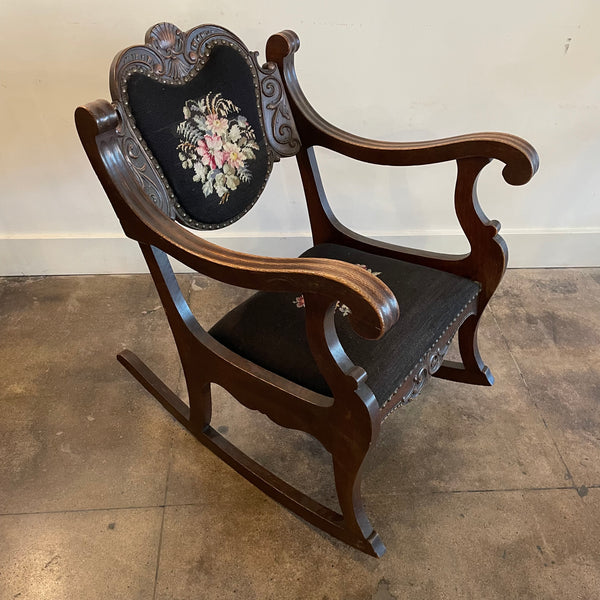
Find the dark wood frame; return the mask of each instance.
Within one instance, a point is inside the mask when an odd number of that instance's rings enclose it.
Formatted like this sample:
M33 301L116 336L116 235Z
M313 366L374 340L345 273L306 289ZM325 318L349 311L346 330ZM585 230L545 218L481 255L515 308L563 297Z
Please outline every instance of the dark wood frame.
M291 30L272 35L267 44L267 64L259 68L279 85L273 128L287 135L287 142L279 140L278 156L296 155L302 178L315 244L330 242L450 272L480 282L481 290L412 370L393 396L381 408L368 386L365 370L349 361L337 337L333 318L336 300L350 306L352 326L360 336L378 340L398 319L398 301L381 280L356 265L320 258L283 259L254 256L224 249L198 237L171 220L163 203L168 202L169 189L152 165L142 138L136 138L125 105L118 99L119 87L114 64L112 82L114 105L101 99L76 110L76 123L84 148L120 220L126 235L139 243L162 302L177 345L189 395L189 406L180 400L137 356L127 350L117 356L122 363L198 440L267 494L306 520L335 537L367 553L379 556L386 550L365 514L360 495L361 470L366 456L376 441L381 423L394 408L414 398L430 375L467 383L491 385L494 378L481 359L476 342L479 319L506 269L507 251L496 221L489 221L479 206L475 189L478 175L493 157L505 162L503 174L508 184L524 185L537 170L538 160L534 149L521 138L497 133L468 135L429 142L407 144L373 141L348 134L324 121L308 103L300 88L294 69L294 56L300 41ZM370 240L344 227L333 215L321 183L313 146L322 146L358 160L385 165L419 165L456 159L458 169L455 196L456 214L472 248L468 255L456 256L419 251ZM291 382L239 356L216 341L197 323L182 295L166 255L170 255L195 270L223 282L252 289L304 293L307 335L315 361L333 393L326 397ZM211 382L223 387L248 408L258 410L280 425L310 433L331 453L341 514L327 508L286 483L239 450L211 427ZM206 25L181 35L201 43L225 30ZM442 359L457 331L462 364ZM147 35L144 48L151 48L153 27ZM203 55L195 45L194 61ZM152 63L145 57L141 65Z

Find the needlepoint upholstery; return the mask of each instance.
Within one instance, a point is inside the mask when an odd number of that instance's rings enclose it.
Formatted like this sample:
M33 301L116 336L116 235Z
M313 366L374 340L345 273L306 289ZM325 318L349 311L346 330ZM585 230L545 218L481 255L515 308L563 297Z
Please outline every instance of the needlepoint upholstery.
M479 293L479 283L452 274L423 266L380 256L336 244L321 244L310 249L301 256L329 258L360 265L377 275L395 293L400 309L400 319L381 340L366 340L354 332L347 317L349 308L338 303L335 313L335 324L342 346L352 361L365 369L368 375L367 383L373 391L380 406L384 405L400 384L459 314L467 303ZM331 396L331 391L315 364L306 337L303 300L301 293L258 292L222 318L210 331L211 335L225 346L265 368L319 393Z
M186 83L178 85L167 84L140 73L130 74L127 86L129 106L136 125L153 156L158 162L177 199L186 214L199 223L213 227L221 227L239 218L254 204L262 191L271 170L272 162L268 154L251 67L236 49L224 45L214 47L203 67Z

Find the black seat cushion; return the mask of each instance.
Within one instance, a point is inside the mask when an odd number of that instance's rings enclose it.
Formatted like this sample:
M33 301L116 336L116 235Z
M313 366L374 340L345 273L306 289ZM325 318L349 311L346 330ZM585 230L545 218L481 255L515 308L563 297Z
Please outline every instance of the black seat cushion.
M459 314L465 305L479 293L479 283L449 273L332 244L322 244L310 249L301 256L330 258L360 265L368 269L386 283L396 296L400 310L399 321L379 340L366 340L355 333L346 317L350 309L338 303L335 318L336 327L341 344L352 361L367 370L367 382L381 406L385 403L405 378ZM261 366L319 393L331 395L330 389L318 369L309 348L305 328L303 297L299 294L271 292L259 292L226 315L209 330L212 336L228 348Z

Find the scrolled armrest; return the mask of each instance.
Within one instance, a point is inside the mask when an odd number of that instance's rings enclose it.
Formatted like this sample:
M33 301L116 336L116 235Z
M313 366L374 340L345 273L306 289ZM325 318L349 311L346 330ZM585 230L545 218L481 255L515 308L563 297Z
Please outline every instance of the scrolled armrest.
M323 146L350 157L370 163L397 166L422 165L474 157L496 159L505 163L502 173L506 182L512 185L522 185L528 182L538 169L539 159L535 149L526 141L514 135L494 132L470 134L435 140L409 143L398 143L372 140L353 135L331 125L320 117L312 119L315 130L315 139Z
M473 157L497 159L505 163L502 176L511 185L521 185L527 183L535 173L539 165L539 158L534 148L526 141L516 136L502 133L477 133L429 141L402 143L372 140L346 132L323 119L307 100L298 82L294 64L294 55L300 46L299 38L293 31L286 30L270 37L267 43L267 59L277 63L283 76L296 123L301 131L303 146L322 146L358 160L378 164L396 166L421 165Z
M103 99L99 99L83 106L79 106L75 112L75 121L81 138L86 137L90 138L115 129L119 124L119 117L114 107L107 101Z
M297 258L277 258L252 255L227 249L200 238L165 217L160 229L155 229L151 224L149 243L158 247L195 270L226 283L243 287L268 291L289 291L301 293L315 293L328 297L332 302L339 300L351 309L350 320L355 332L368 339L380 339L400 317L398 303L392 291L379 279L359 266L332 259L307 257ZM149 207L153 211L159 212L153 207ZM157 217L162 221L162 213Z

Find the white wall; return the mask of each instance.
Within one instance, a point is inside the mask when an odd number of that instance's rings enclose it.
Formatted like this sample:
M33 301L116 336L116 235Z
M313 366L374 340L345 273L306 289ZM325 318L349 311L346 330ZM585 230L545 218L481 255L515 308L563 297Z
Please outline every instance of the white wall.
M402 141L433 138L483 130L507 131L524 137L535 145L542 159L539 173L526 187L509 187L500 176L500 165L489 165L480 180L479 198L489 217L499 219L511 250L511 266L600 265L600 2L596 0L423 0L419 2L371 0L221 1L104 0L101 4L75 0L4 0L0 7L0 274L125 272L144 270L136 245L122 238L119 225L82 151L73 126L73 109L79 104L108 95L107 70L114 55L124 47L142 42L145 30L156 21L170 20L184 30L208 21L230 28L263 57L267 35L288 27L299 33L302 45L297 57L297 73L309 99L324 117L346 129L365 136ZM452 209L454 164L396 169L361 165L320 150L325 186L342 221L366 234L446 251L465 248ZM226 244L251 252L290 255L309 245L307 220L294 160L288 160L276 169L266 192L252 212L234 226L218 233Z

